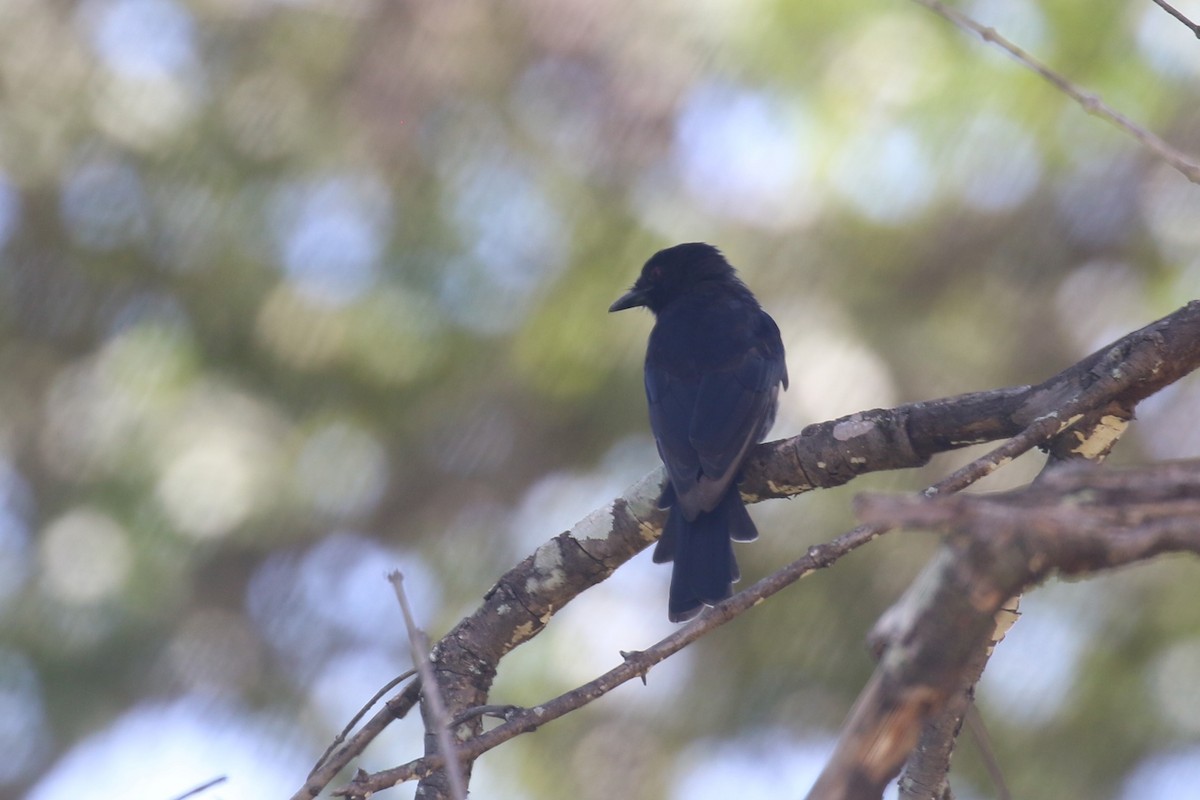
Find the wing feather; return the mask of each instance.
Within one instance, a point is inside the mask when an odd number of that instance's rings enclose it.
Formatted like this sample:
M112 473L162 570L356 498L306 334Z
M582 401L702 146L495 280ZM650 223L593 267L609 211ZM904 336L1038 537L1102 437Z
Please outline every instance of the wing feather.
M645 377L651 424L659 451L674 490L675 499L689 522L702 512L712 512L735 480L749 449L764 436L772 424L780 383L786 385L787 376L778 330L768 315L756 308L758 313L725 331L721 347L703 351L701 358L647 358Z

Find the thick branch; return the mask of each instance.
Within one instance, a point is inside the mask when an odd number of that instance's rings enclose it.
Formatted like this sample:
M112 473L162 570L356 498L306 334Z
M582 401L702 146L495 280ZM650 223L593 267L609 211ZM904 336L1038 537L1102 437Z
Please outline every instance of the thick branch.
M891 523L950 532L950 536L934 561L876 626L875 640L885 645L884 659L857 702L832 757L809 797L815 800L878 798L909 756L925 719L939 710L960 686L971 661L985 645L994 627L994 616L1005 600L1053 574L1080 575L1117 567L1168 552L1200 552L1200 460L1117 471L1086 467L1063 468L1026 489L999 495L960 495L939 498L865 496L858 503L858 516L867 524Z
M1002 770L986 742L987 736L983 722L973 705L974 689L990 657L995 644L1003 634L1001 630L986 647L981 647L963 671L960 684L938 714L927 719L912 755L907 761L899 782L901 800L927 800L949 796L949 772L956 741L964 721L968 721L981 749L981 755L996 785L1000 800L1006 800L1008 794ZM1097 464L1104 460L1128 426L1132 411L1112 402L1108 407L1087 413L1070 429L1054 437L1043 446L1049 456L1038 479L1042 480L1067 465L1083 462ZM1006 615L1004 631L1015 621L1019 597L1012 598L1012 613Z
M1200 366L1200 301L1194 301L1174 313L1099 350L1041 384L961 395L939 400L915 403L887 410L875 409L807 427L799 436L762 445L751 456L741 488L743 497L749 502L845 484L861 473L922 466L932 455L968 445L1014 437L1042 418L1060 414L1068 402L1094 386L1107 396L1075 414L1104 409L1114 402L1112 414L1127 414L1138 402ZM1074 423L1081 421L1058 416L1058 420Z

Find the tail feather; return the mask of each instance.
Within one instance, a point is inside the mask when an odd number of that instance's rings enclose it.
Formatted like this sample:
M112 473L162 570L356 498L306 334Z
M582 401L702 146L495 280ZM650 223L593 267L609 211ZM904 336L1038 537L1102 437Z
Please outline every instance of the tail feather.
M654 554L654 562L674 561L669 598L669 618L676 623L694 617L706 605L714 604L731 596L733 583L740 577L731 540L747 541L757 537L757 532L735 488L726 495L713 511L699 514L694 520L688 522L678 506L673 506Z
M679 543L686 534L686 528L688 524L681 510L676 506L672 506L669 511L667 519L662 532L653 552L653 563L671 563L675 558Z
M744 542L755 541L758 537L757 529L740 497L737 487L734 486L724 500L728 502L728 515L730 537L735 541Z

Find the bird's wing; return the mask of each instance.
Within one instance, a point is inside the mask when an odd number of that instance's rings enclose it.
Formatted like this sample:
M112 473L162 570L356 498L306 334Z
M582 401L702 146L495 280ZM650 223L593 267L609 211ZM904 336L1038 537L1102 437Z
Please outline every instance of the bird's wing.
M768 356L757 350L752 350L730 369L708 373L701 382L692 419L690 439L699 457L702 476L697 481L695 503L705 512L717 504L731 482L737 480L737 474L750 448L759 441L773 423L782 369L782 360ZM691 498L680 498L687 506Z
M698 382L681 378L660 367L646 364L645 382L651 426L661 460L666 468L671 486L675 487L677 499L679 491L691 491L700 475L700 457L690 440L690 429L699 388ZM664 500L669 499L664 492Z
M646 365L646 384L652 428L677 499L687 518L692 519L700 512L713 510L736 477L747 452L766 432L773 420L779 384L786 382L786 371L778 331L765 312L751 337L727 358L710 365L692 380L680 378L655 365Z

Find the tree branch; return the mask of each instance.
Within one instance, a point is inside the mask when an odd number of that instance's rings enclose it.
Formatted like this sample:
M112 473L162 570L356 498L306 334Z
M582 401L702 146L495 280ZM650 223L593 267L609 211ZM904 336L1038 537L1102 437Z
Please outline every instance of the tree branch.
M416 669L410 669L389 681L372 696L334 739L313 767L309 774L310 779L319 774L322 768L338 746L342 744L367 711L385 695L397 686L417 674Z
M1200 40L1200 26L1193 22L1186 16L1164 0L1152 0L1159 6L1178 21L1184 25Z
M984 26L967 15L936 0L912 0L948 20L962 30L979 35L986 42L992 43L1007 52L1023 65L1036 73L1079 104L1086 112L1106 120L1134 138L1161 160L1173 167L1193 183L1200 183L1200 164L1156 135L1145 129L1102 101L1099 96L1079 87L988 26Z
M467 792L463 767L457 752L457 744L450 729L451 721L445 707L440 688L430 663L426 634L417 626L403 586L403 574L397 570L388 575L388 580L392 584L401 610L410 644L412 658L425 690L423 707L427 739L433 740L427 745L427 750L434 749L430 745L436 745L436 751L444 754L444 768L442 772L446 789L453 800L466 800Z
M305 784L292 796L291 800L312 800L356 757L395 719L402 719L420 698L420 679L418 675L406 690L396 697L389 700L381 710L374 715L370 721L342 747L338 748L361 718L385 694L400 683L417 675L415 670L409 670L393 679L376 693L351 720L327 748L310 772Z
M709 610L689 624L644 651L622 654L625 663L594 680L531 709L521 709L511 713L503 724L466 742L457 754L461 760L470 760L507 741L592 702L622 684L636 677L644 679L650 668L701 637L814 571L829 567L843 556L891 529L891 524L861 525L826 544L809 548L806 555ZM1051 431L1062 427L1053 414L1035 420L1031 427L1000 447L977 459L926 490L924 494L930 496L957 491L991 473L997 466L1032 448ZM335 794L357 799L414 779L425 779L442 769L446 762L440 754L432 753L396 768L372 774L358 774L348 786L338 789ZM1090 401L1086 392L1073 402L1081 406ZM469 714L462 714L463 721L473 717Z
M1009 796L1001 769L988 745L983 721L973 703L975 685L981 677L995 645L1015 622L1020 596L1011 600L1011 613L1006 616L986 647L981 647L964 668L960 684L939 713L926 720L918 742L906 764L899 781L901 800L923 800L948 796L950 763L962 725L966 720L979 745L983 759L996 786L999 800L1006 800ZM1128 426L1133 411L1114 404L1102 410L1089 412L1069 430L1054 437L1044 446L1048 454L1047 461L1038 477L1039 481L1066 465L1082 462L1097 464L1104 460Z
M186 800L202 793L215 786L219 785L227 780L227 776L220 776L206 782L175 797L173 800Z
M857 503L858 516L867 524L889 523L946 532L950 535L940 552L904 595L881 619L872 638L886 644L885 656L853 708L830 761L808 797L813 800L878 798L909 756L924 722L952 697L995 626L994 617L1004 601L1053 574L1082 575L1125 565L1168 552L1200 552L1200 460L1116 471L1084 467L1064 468L1025 489L998 495L961 495L940 498L864 496Z
M992 440L1024 437L1006 444L995 460L970 468L982 477L1014 453L1075 427L1089 411L1132 409L1138 401L1200 366L1200 301L1192 304L1100 350L1041 384L977 393L856 414L806 428L799 436L758 446L748 461L741 490L747 502L794 495L814 488L841 485L866 472L921 466L935 453ZM654 506L663 480L661 468L644 477L625 494L547 542L497 581L476 611L461 621L432 648L431 660L447 698L447 713L455 719L468 709L487 704L487 694L501 657L538 634L558 610L587 588L607 578L618 566L657 539L665 514ZM325 764L321 775L335 775L385 726L415 705L421 688L412 683ZM473 717L455 728L465 762L469 762L482 732L481 718ZM764 581L786 585L804 573L804 558ZM296 800L315 797L324 786L311 779L295 796ZM877 529L859 528L847 535L860 545L878 534ZM757 584L708 613L717 617L749 594ZM938 484L942 494L973 475L964 474Z
M534 708L513 713L503 725L472 738L458 753L461 759L472 759L516 736L525 733L595 700L634 677L644 678L649 669L692 642L816 570L829 567L844 555L885 533L891 525L861 525L826 544L810 548L805 556L716 606L688 625L643 652L622 653L625 663L589 683ZM1034 447L1045 434L1033 435L1035 431L1060 427L1053 415L1038 419L1033 426L1004 445L974 461L926 490L925 495L944 494L957 491L991 473L996 466ZM334 793L353 798L365 798L376 792L416 778L424 779L439 770L446 762L440 755L432 754L394 769L372 774L360 774L348 785ZM1088 402L1084 396L1077 403Z
M817 570L831 565L844 555L872 540L878 533L872 526L859 526L828 543L809 548L807 553L784 569L766 578L709 610L646 650L621 654L624 659L622 664L590 682L530 709L517 709L509 715L506 722L463 743L458 752L462 759L470 760L517 736L531 731L595 700L629 680L645 676L651 668L699 638L754 606L764 598ZM444 761L439 754L415 760L396 768L368 775L360 774L347 786L334 793L354 798L363 798L406 781L423 778L442 768Z

